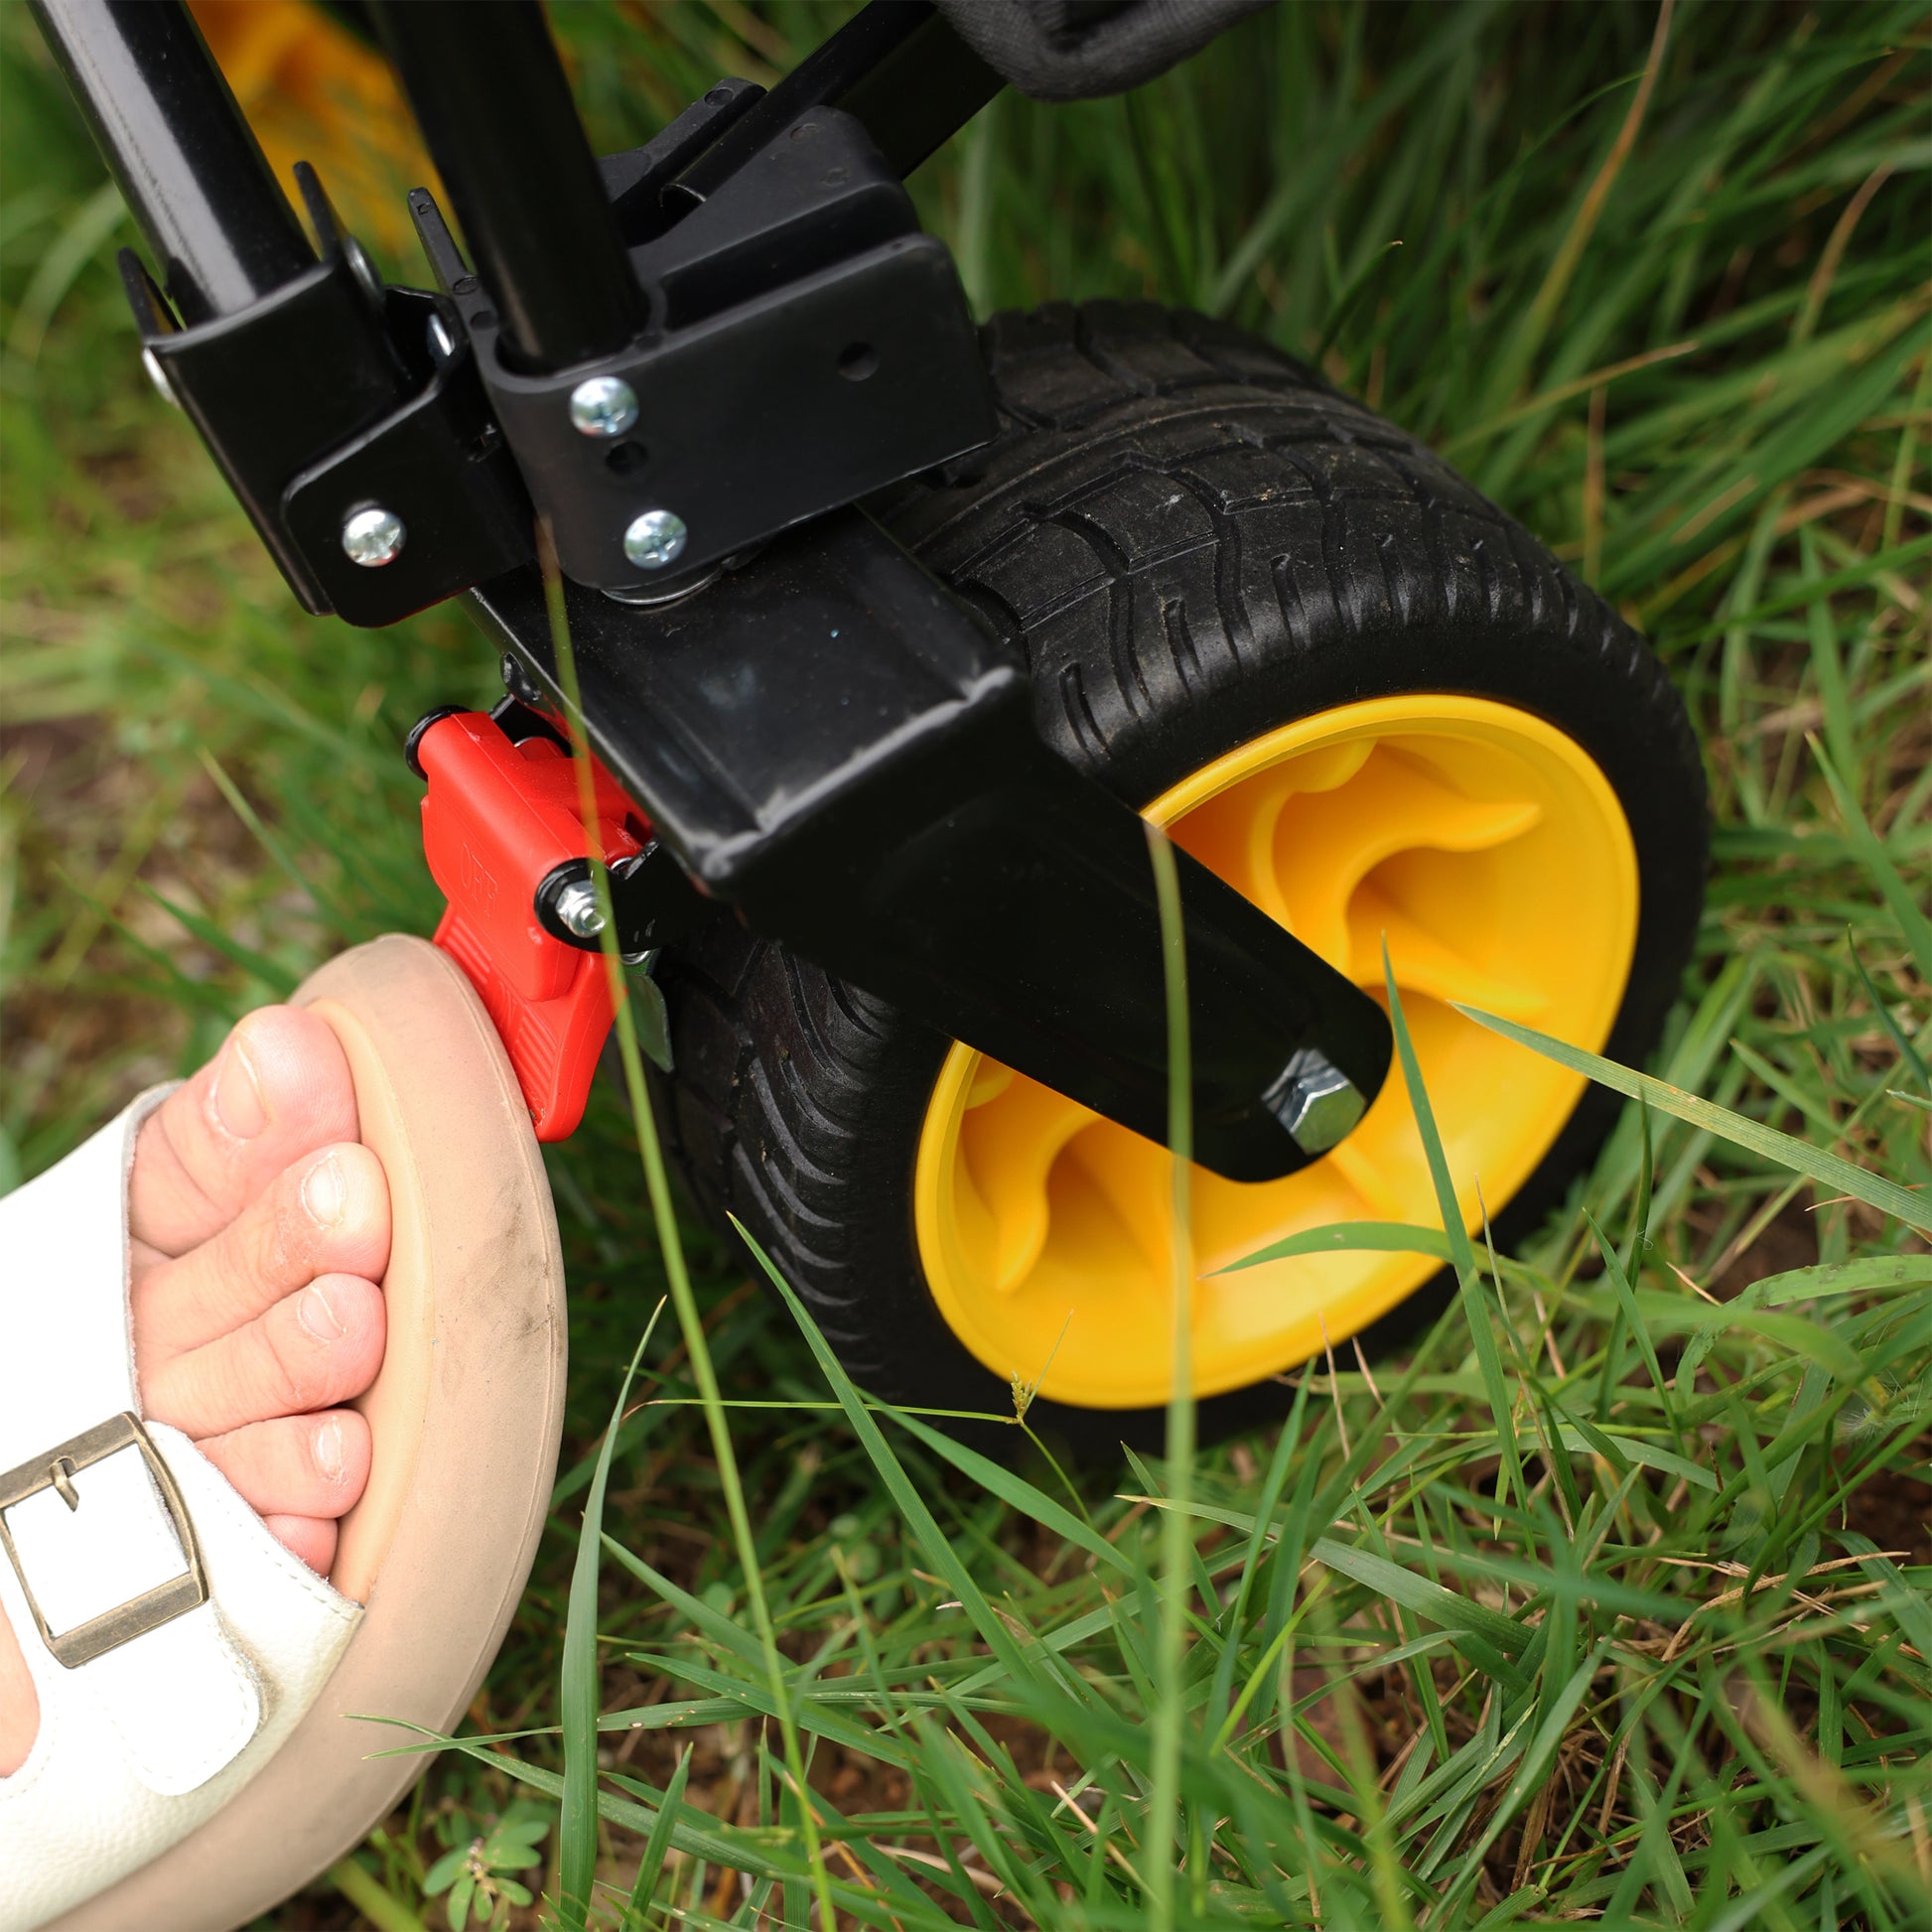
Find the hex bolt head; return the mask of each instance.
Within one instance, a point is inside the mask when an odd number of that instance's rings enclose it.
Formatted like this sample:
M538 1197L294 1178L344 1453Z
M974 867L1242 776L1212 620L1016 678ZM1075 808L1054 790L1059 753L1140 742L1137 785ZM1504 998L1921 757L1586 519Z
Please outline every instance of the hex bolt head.
M1312 1156L1327 1152L1337 1145L1363 1117L1367 1104L1359 1089L1316 1048L1301 1048L1291 1055L1286 1067L1264 1095L1262 1100L1304 1152Z
M577 880L563 887L555 898L555 911L559 921L578 938L590 939L598 937L604 929L605 919L598 905L594 887L589 880Z
M406 533L402 520L392 510L379 506L370 506L354 512L344 522L341 547L351 562L365 568L377 568L391 563L403 550Z
M569 399L569 411L572 423L581 434L594 439L612 439L621 436L634 426L638 418L637 398L630 385L620 377L601 376L587 379L576 386Z
M624 555L634 565L643 570L660 570L674 562L686 548L688 531L683 519L671 510L656 508L643 512L626 529L623 540Z

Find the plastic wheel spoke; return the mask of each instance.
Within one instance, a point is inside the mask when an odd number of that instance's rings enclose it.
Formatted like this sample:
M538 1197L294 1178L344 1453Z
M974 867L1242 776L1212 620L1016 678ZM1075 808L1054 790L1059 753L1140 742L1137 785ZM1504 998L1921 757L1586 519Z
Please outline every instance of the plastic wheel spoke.
M1405 993L1422 993L1445 1002L1460 1001L1509 1018L1530 1021L1548 1006L1547 996L1534 987L1486 970L1453 949L1410 916L1371 883L1358 891L1348 910L1348 958L1350 974L1363 986L1382 985L1381 953L1385 944L1398 986Z
M1170 1156L1166 1149L1109 1124L1097 1123L1089 1136L1069 1147L1066 1159L1077 1162L1098 1195L1104 1200L1127 1236L1147 1259L1155 1280L1164 1284L1168 1279L1173 1237Z
M1235 787L1198 807L1174 828L1175 841L1280 922L1294 927L1276 857L1277 826L1290 801L1302 795L1329 792L1347 784L1365 764L1374 750L1373 741L1366 739L1307 755Z
M992 1287L996 1296L1011 1296L1032 1273L1045 1245L1051 1220L1048 1186L1050 1172L1069 1141L1098 1118L1089 1110L1031 1079L1015 1074L995 1099L973 1109L962 1132L962 1147L977 1189L994 1213L997 1246Z
M1371 1211L1369 1218L1397 1222L1410 1220L1409 1203L1403 1189L1387 1177L1371 1150L1362 1145L1359 1134L1346 1139L1324 1157L1357 1192Z
M1413 761L1380 749L1350 783L1331 791L1297 796L1279 811L1274 832L1277 889L1293 932L1322 957L1339 963L1349 957L1348 907L1358 886L1375 866L1403 851L1430 849L1463 853L1485 850L1522 835L1540 820L1543 808L1533 800L1479 800L1469 798ZM1318 867L1297 862L1310 852L1321 855Z

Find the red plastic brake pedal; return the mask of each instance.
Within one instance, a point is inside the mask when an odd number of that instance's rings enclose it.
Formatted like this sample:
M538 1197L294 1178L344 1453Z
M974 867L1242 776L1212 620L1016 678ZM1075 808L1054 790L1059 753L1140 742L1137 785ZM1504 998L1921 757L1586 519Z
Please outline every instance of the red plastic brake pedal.
M588 857L609 864L641 851L650 836L648 823L594 757L597 846L587 844L574 760L543 736L514 742L483 712L452 712L422 729L413 750L429 785L422 807L424 849L431 872L449 903L434 937L471 979L505 1045L541 1142L564 1140L581 1121L595 1067L614 1016L609 973L602 954L573 946L542 927L535 909L536 887L559 864Z

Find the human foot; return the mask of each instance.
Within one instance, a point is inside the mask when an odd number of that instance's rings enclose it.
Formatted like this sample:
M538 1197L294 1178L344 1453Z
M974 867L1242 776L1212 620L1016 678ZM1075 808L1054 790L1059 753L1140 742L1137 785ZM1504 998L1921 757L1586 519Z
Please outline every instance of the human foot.
M390 1241L390 1198L381 1163L359 1142L354 1091L342 1047L327 1023L309 1011L271 1006L245 1017L213 1059L152 1114L140 1130L129 1181L132 1339L144 1415L189 1435L283 1545L324 1574L335 1555L338 1521L361 1496L371 1459L367 1425L347 1403L368 1388L383 1358L386 1319L380 1289ZM0 1612L0 1778L24 1763L39 1728L34 1683L4 1612Z
M251 1923L353 1849L399 1802L429 1757L385 1752L356 1713L440 1736L459 1725L513 1614L551 1509L563 1406L566 1328L562 1259L545 1168L514 1068L475 987L453 958L423 939L391 933L339 955L294 996L339 1041L355 1098L351 1109L335 1049L277 1051L254 1028L309 1025L303 1015L257 1016L243 1029L242 1087L229 1091L225 1060L142 1143L150 1105L129 1110L0 1204L0 1595L38 1695L38 1731L27 1759L0 1783L0 1932L118 1932L149 1925L199 1932ZM241 1454L292 1432L259 1428L340 1406L380 1353L336 1494L311 1495L317 1462ZM291 1314L319 1277L342 1329L322 1358L347 1370L318 1379ZM322 1155L344 1149L345 1213L325 1229L299 1184ZM379 1270L381 1330L357 1365L345 1345L369 1326L344 1318ZM354 1207L358 1143L380 1163L385 1229ZM333 1556L307 1539L334 1521ZM367 1440L367 1475L346 1464ZM300 1539L326 1579L286 1545Z

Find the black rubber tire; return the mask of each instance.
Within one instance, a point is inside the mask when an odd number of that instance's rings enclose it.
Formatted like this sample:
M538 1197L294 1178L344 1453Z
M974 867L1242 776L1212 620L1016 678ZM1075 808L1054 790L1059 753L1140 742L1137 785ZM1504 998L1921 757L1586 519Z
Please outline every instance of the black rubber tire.
M1702 763L1680 699L1642 639L1536 541L1414 440L1278 351L1223 324L1150 305L1094 304L997 316L981 332L1004 422L996 443L950 471L898 486L870 507L934 570L994 621L1033 665L1042 737L1137 808L1206 761L1280 724L1347 702L1416 689L1504 699L1554 722L1590 752L1623 803L1637 847L1642 910L1633 969L1607 1053L1639 1064L1655 1045L1688 958L1700 910L1708 840ZM1010 1391L952 1336L925 1288L912 1237L911 1182L917 1136L948 1041L886 1004L723 920L660 959L676 1065L666 1110L675 1159L704 1212L741 1218L808 1306L857 1382L889 1401L1005 1413ZM1504 1243L1523 1237L1556 1205L1614 1118L1615 1097L1592 1087L1495 1229ZM1160 1410L1090 1411L1039 1402L1033 1416L1078 1447L1159 1442ZM1244 1426L1285 1408L1287 1391L1271 1381L1202 1404L1207 1433ZM1442 1306L1442 1277L1397 1309L1363 1339L1382 1346Z

